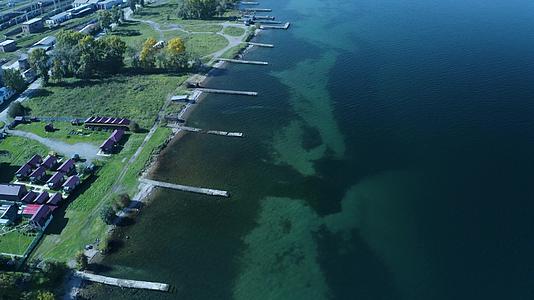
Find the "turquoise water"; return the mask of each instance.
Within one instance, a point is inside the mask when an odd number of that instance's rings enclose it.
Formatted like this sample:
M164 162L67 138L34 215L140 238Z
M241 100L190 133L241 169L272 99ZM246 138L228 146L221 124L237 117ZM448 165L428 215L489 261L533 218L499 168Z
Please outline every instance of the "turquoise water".
M270 7L279 19L293 21L290 31L263 31L256 41L276 44L275 49L257 49L247 53L246 59L270 61L267 67L232 65L217 73L208 85L213 87L259 91L259 97L209 96L194 112L188 124L202 128L245 132L245 140L190 134L172 144L163 152L154 178L170 182L230 190L231 199L218 199L159 189L135 225L125 229L122 249L103 260L103 269L108 275L171 283L172 293L158 293L91 286L93 298L167 299L533 299L533 279L534 171L534 84L534 3L525 0L497 1L290 0L286 1L262 0L262 7Z

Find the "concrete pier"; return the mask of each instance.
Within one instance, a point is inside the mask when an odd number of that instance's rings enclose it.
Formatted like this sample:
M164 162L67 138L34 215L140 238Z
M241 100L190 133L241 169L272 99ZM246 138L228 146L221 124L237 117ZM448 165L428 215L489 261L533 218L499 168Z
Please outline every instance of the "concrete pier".
M248 42L248 44L254 46L263 47L274 48L274 45L272 44L256 43L252 42Z
M251 61L245 60L231 59L223 58L219 58L216 60L223 61L233 63L247 64L258 65L268 65L268 62L260 61Z
M169 290L169 286L168 284L153 282L141 281L122 279L93 274L89 273L78 271L74 274L82 279L90 281L109 285L116 286L123 288L130 288L150 290L161 291L165 291L165 292Z
M168 124L167 127L172 128L178 129L191 132L209 134L222 136L235 137L244 137L244 134L240 132L229 132L225 131L209 130L205 130L198 128L191 127L179 125L180 124Z
M269 8L245 8L241 10L244 10L242 11L251 12L270 12L273 10Z
M287 30L290 26L290 22L287 22L283 25L262 25L261 24L260 29L282 29Z
M235 95L252 96L256 96L259 94L256 92L245 91L227 90L216 89L204 88L197 88L197 90L199 90L202 92L209 93L222 94Z
M138 181L158 187L168 188L181 191L202 194L212 196L225 197L229 197L229 192L227 191L218 190L206 188L188 186L169 183L158 181L143 178Z

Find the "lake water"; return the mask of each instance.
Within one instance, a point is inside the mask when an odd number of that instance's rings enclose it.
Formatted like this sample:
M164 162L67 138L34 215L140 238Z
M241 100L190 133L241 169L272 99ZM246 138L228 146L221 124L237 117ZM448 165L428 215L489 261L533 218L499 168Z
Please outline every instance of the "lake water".
M260 92L258 97L210 96L193 112L188 124L201 128L245 132L244 140L190 133L168 146L153 177L168 182L230 190L232 198L220 199L160 189L135 224L122 232L130 237L119 251L104 259L107 275L171 283L171 293L124 290L92 285L91 292L95 299L534 299L534 99L534 2L525 0L427 0L353 0L261 0L261 6L271 8L279 20L293 22L289 31L263 31L255 41L276 44L274 49L259 48L248 53L246 59L269 61L269 66L231 65L217 73L208 86Z

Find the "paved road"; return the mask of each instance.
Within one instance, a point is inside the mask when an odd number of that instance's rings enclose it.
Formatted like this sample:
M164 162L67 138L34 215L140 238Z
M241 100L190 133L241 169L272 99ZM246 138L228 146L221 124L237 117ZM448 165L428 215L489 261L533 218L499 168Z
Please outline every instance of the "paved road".
M24 92L20 94L18 98L12 102L21 102L25 101L31 97L35 92L41 88L42 84L42 80L39 78L31 84L28 87ZM7 107L1 112L0 113L0 121L6 122L7 120L7 113L8 107Z
M83 158L88 160L86 161L91 161L97 158L97 154L99 150L97 146L87 143L82 143L70 144L56 140L41 137L35 134L28 132L16 130L8 130L7 132L12 135L19 136L31 139L36 141L46 146L52 150L70 157L75 154L79 154Z

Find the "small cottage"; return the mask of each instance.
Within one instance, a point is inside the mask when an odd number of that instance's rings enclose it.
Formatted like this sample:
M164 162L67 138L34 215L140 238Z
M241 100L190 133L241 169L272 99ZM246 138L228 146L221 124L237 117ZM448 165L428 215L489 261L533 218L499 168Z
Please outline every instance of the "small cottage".
M42 157L38 155L34 155L27 163L28 164L33 168L35 168L39 167L42 162Z
M28 176L32 173L32 169L30 165L29 164L25 164L19 168L16 172L15 174L17 179L22 180L28 178Z
M44 177L46 174L46 168L45 168L42 166L41 166L36 169L30 174L29 178L32 183L40 182Z
M43 161L41 165L43 167L49 170L53 169L57 164L57 158L54 156L48 155Z
M69 175L75 172L75 161L71 159L69 159L63 163L58 169L57 171Z
M21 200L22 202L27 203L32 203L38 195L39 194L33 191L29 191Z
M60 172L56 172L50 177L46 183L47 186L52 189L56 189L58 188L63 184L64 180L64 174Z
M63 188L64 192L69 193L71 193L80 183L80 179L78 176L74 175L74 176L69 177L63 185Z
M43 204L47 202L49 198L49 196L48 192L44 191L43 191L35 198L34 203L37 204Z
M0 200L11 201L15 201L20 202L22 198L26 195L27 191L26 187L24 185L12 184L0 184Z
M31 218L29 223L35 229L43 231L52 219L52 211L49 206L45 205L41 205L37 211Z

